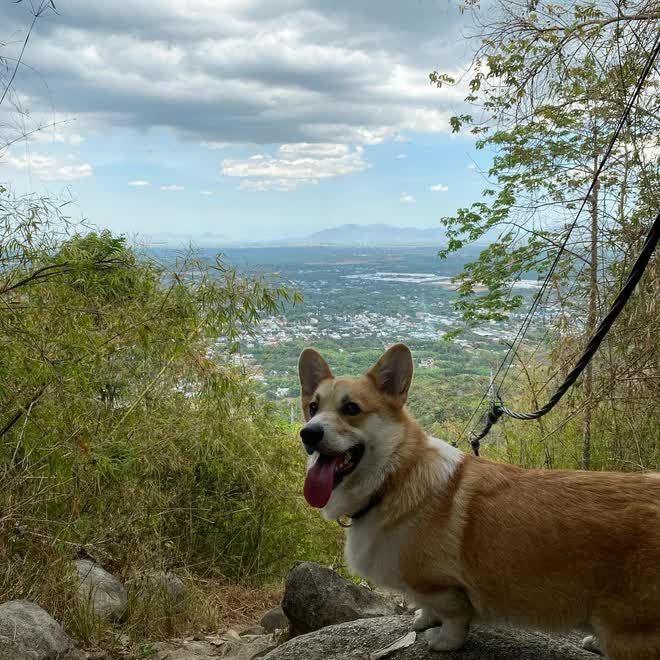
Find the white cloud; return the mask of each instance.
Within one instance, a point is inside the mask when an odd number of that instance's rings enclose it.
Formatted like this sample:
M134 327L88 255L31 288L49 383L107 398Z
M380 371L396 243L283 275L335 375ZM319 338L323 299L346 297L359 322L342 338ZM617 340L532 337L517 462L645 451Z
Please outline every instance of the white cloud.
M144 180L133 180L135 181L131 181L127 184L130 186L137 187L147 187L151 186L151 182Z
M291 144L282 144L279 150L282 155L286 157L341 157L347 155L350 151L349 146L344 144L324 143L291 143Z
M4 157L0 159L0 165L5 165L15 170L22 171L46 181L73 181L88 177L94 173L90 163L68 164L58 158L37 153L29 154L22 156L14 156L10 153L6 153Z
M184 190L184 187L179 185L165 185L167 186L162 186L159 188L163 191L180 191Z
M201 194L205 196L210 196L214 195L214 192L212 191L205 190L201 191Z
M406 204L415 202L415 198L411 195L405 192L400 195L399 199L400 203Z
M447 192L449 189L447 185L443 184L435 184L437 185L433 185L430 187L430 191L435 192Z
M472 19L450 7L441 7L436 3L385 3L388 7L373 11L373 3L323 2L316 0L197 0L154 2L150 0L135 0L121 12L112 11L113 3L67 0L65 11L55 19L40 23L40 39L30 45L30 62L58 93L58 112L86 123L93 116L107 125L144 129L168 127L184 138L216 150L230 144L275 144L283 142L326 142L352 144L377 144L387 140L403 141L412 132L450 132L448 117L461 108L466 91L459 86L437 89L429 85L428 72L438 61L449 74L460 70L467 51L460 27ZM22 92L31 96L33 108L49 108L48 91L37 77L24 77ZM0 2L0 22L11 35L23 24L15 17L25 9Z
M380 144L395 133L397 129L391 126L382 126L384 127L371 128L359 127L354 129L353 138L351 141L369 145Z
M67 165L58 168L52 176L52 180L72 181L87 177L93 175L93 169L89 162L77 165Z
M71 132L67 127L53 122L52 124L44 125L43 128L38 129L29 136L29 140L38 143L49 143L66 144L74 146L78 146L84 142L84 137L78 133Z
M472 171L476 171L477 169L477 167L475 163L471 163L467 165L467 169Z
M442 132L447 133L451 133L450 122L450 118L453 112L427 108L412 108L406 110L401 120L401 124L404 128L421 133L438 133Z
M407 154L401 153L396 156L396 159L405 159L407 158Z
M352 148L347 145L326 143L311 144L307 143L282 144L278 156L257 154L245 159L225 159L222 163L222 173L226 176L244 178L239 187L244 190L259 191L275 190L280 191L292 191L304 184L317 184L319 180L334 178L363 171L370 166L364 159L364 149L360 146Z

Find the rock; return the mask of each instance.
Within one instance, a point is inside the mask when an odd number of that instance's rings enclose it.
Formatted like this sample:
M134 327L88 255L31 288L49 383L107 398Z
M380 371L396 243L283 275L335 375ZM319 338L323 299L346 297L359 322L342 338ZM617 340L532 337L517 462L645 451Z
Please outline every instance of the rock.
M187 591L185 584L182 579L172 572L158 571L160 572L150 572L142 574L135 578L132 584L139 593L139 598L156 598L173 608L174 611L179 612L183 611L185 604L185 598Z
M131 644L131 640L129 636L123 633L122 633L113 638L117 645L124 648L128 648Z
M147 576L146 581L152 590L158 591L168 596L174 601L179 602L184 599L186 592L186 588L184 583L174 572L165 572L161 571Z
M306 633L334 624L366 618L403 614L404 610L392 601L384 597L341 577L332 570L311 562L297 562L287 576L282 608L296 633Z
M248 636L263 636L266 632L262 625L255 624L248 626L240 631L241 637Z
M286 629L279 629L275 630L272 634L274 640L275 646L279 646L287 641L292 638L293 635L291 633L290 626Z
M72 641L64 632L61 626L44 610L36 604L23 600L14 600L0 605L0 660L65 660L84 657L74 647Z
M379 594L395 603L406 612L414 613L416 609L413 603L409 601L405 595L399 592L384 588L375 588L374 592Z
M260 636L250 641L223 638L227 635L218 637L207 637L205 641L189 640L172 640L165 642L158 642L152 646L157 655L151 656L156 660L209 660L219 658L224 658L238 660L253 660L266 654L275 647L271 634Z
M425 633L419 633L414 644L386 656L387 660L589 660L598 657L580 648L578 638L554 636L511 628L474 626L463 649L459 651L438 653L429 650L425 638ZM265 656L265 660L345 660L368 659L371 654L389 645L411 631L412 617L405 615L400 616L365 619L336 625L300 636L283 644Z
M126 613L128 601L127 594L122 584L111 574L92 561L84 559L73 562L80 580L79 591L80 596L87 602L91 603L92 608L97 615L108 620L118 622L122 620Z
M38 660L39 656L37 652L31 650L23 644L12 639L11 638L0 635L0 660Z
M214 660L221 656L217 648L207 642L182 640L178 641L173 640L166 642L159 642L151 646L156 655L152 655L153 660Z
M261 625L268 634L276 631L274 630L289 629L289 621L282 608L278 606L267 611L263 616L260 622Z
M266 635L258 638L243 646L234 657L238 660L252 660L263 657L276 647L271 635Z

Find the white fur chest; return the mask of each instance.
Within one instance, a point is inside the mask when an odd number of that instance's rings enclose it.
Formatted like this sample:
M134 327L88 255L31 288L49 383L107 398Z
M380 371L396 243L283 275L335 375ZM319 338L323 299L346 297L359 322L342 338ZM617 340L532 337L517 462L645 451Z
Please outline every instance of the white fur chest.
M363 519L355 522L346 530L345 557L351 572L379 586L403 592L409 591L401 575L401 554L406 543L410 541L411 529L414 525L414 518L408 518L408 523L401 523L384 530L377 508ZM428 436L427 443L437 451L437 459L427 466L432 471L435 481L435 487L439 492L450 479L463 456L461 452L442 441Z
M345 555L350 571L378 586L400 591L406 590L400 571L400 552L406 537L407 526L400 526L394 529L386 530L379 529L375 522L367 517L367 519L354 524L347 530L345 546Z

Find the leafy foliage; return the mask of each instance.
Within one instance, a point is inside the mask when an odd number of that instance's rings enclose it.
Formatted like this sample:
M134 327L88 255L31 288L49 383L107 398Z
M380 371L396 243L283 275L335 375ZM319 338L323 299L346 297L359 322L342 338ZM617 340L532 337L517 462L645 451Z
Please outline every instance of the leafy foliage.
M540 305L547 329L548 342L540 357L550 354L551 368L546 370L544 390L572 365L589 335L621 285L655 215L660 194L660 81L656 68L652 70L606 163L607 149L657 42L660 15L656 4L641 0L634 2L571 2L499 3L493 20L481 27L481 43L468 76L466 101L475 112L458 116L452 122L455 131L470 131L476 138L478 148L493 150L493 164L488 173L490 183L481 200L443 220L450 240L441 257L479 239L491 240L477 260L467 264L458 279L461 298L456 305L468 323L505 318L523 304L523 299L512 294L511 282L534 273L545 274L560 256ZM641 340L643 326L658 329L657 263L650 268L640 292L583 378L574 405L584 413L582 467L590 466L593 411L603 400L610 409L602 432L621 434L621 424L633 418L626 450L618 439L618 465L657 466L657 446L648 436L647 419L657 420L658 346ZM437 86L459 83L435 71L430 78ZM524 348L515 369L521 371L525 365ZM600 166L603 172L591 191L591 184ZM641 307L647 310L643 324L638 316ZM622 334L632 324L639 332ZM575 215L586 200L586 213ZM651 445L650 453L638 449Z
M242 278L219 258L211 262L183 254L172 272L128 246L125 239L106 231L75 234L59 243L39 221L24 223L24 241L11 248L0 276L0 343L0 450L3 488L0 497L0 546L6 561L0 581L1 599L33 595L65 620L75 621L66 560L81 554L93 557L129 581L140 572L170 567L195 577L266 583L281 576L295 557L335 558L337 537L319 542L321 521L301 503L303 460L293 429L279 419L272 406L257 393L247 374L232 362L232 350L239 333L249 330L262 314L276 314L283 304L299 300L290 290L262 279Z
M447 229L448 246L440 253L442 257L482 238L496 236L479 260L468 264L460 279L463 300L458 304L468 322L502 317L521 305L522 299L510 296L510 282L532 272L544 273L558 250L593 177L596 162L602 156L650 53L660 20L659 12L643 1L626 5L635 20L619 19L613 4L539 2L531 10L526 3L499 5L499 18L482 27L482 45L475 57L467 85L470 91L465 99L477 112L453 118L455 131L468 130L477 137L477 147L494 151L493 164L487 174L491 180L481 200L442 220ZM658 77L652 75L600 180L599 227L608 250L619 251L622 226L649 226L660 187L658 159L652 155L658 147ZM575 230L555 285L575 282L579 292L589 258L584 241L583 215ZM445 74L433 72L430 81L438 86L459 83ZM627 235L639 248L639 235ZM487 290L479 295L476 290L483 285Z

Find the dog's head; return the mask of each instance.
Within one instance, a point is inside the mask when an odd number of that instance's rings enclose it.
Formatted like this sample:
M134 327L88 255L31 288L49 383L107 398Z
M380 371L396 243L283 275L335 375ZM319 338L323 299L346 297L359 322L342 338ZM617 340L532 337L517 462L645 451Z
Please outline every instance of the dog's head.
M397 344L389 349L363 377L356 379L336 379L327 363L318 352L310 348L303 351L299 360L299 371L303 412L306 422L300 433L303 444L309 456L304 493L309 504L322 510L329 519L356 512L381 488L385 479L396 467L397 448L404 438L407 416L403 410L413 373L412 357L407 345Z

